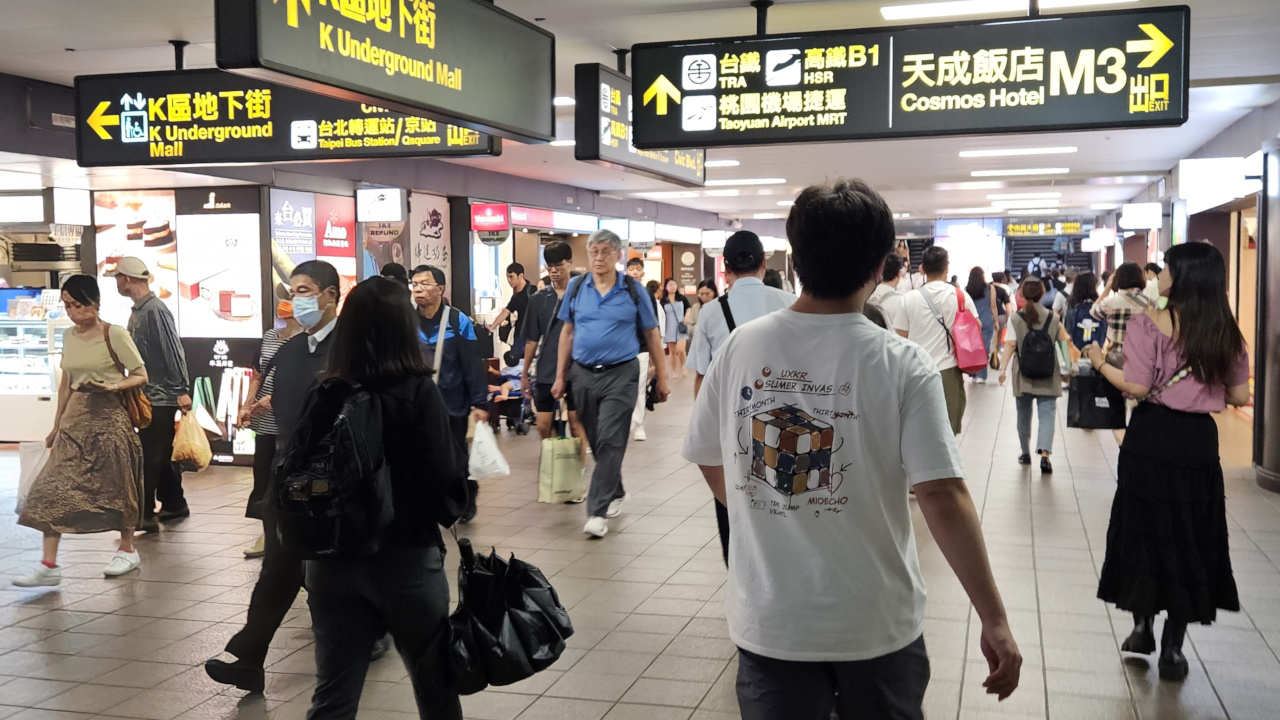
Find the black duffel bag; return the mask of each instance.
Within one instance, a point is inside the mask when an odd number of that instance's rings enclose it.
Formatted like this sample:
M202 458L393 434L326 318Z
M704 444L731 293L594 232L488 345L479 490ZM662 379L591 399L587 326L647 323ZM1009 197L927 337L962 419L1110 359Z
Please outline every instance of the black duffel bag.
M1091 373L1076 375L1070 379L1067 413L1067 426L1071 428L1088 429L1126 429L1126 402L1122 392L1100 375Z

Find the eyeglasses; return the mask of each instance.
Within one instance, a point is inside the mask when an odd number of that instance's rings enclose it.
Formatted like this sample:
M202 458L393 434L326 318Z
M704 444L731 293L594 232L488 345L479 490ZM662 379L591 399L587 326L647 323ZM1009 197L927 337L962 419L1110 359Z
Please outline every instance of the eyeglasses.
M417 282L410 282L410 289L426 289L434 287L440 287L439 283Z
M619 253L618 250L610 245L608 245L601 247L589 248L588 253L591 258L604 258L612 256Z

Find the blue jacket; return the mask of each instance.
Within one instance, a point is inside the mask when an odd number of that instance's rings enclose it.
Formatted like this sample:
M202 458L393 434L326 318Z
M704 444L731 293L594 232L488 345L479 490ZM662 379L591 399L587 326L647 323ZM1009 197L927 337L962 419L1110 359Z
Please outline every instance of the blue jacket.
M444 347L440 371L435 381L444 400L447 411L453 417L463 417L469 414L471 408L487 408L489 402L486 371L482 359L478 357L475 328L472 319L451 305L449 311L450 318L445 333ZM419 317L419 339L423 346L423 354L428 366L434 366L435 348L439 330L440 318L444 307L443 303L432 318Z

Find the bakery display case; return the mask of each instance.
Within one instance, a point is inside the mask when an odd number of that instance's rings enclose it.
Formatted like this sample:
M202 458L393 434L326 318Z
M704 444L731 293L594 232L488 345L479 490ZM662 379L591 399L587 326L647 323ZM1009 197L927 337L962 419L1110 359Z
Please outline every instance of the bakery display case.
M0 413L0 442L36 441L44 439L50 430L56 413L56 396L63 335L71 324L65 320L25 319L9 319L0 317L0 401L5 411Z

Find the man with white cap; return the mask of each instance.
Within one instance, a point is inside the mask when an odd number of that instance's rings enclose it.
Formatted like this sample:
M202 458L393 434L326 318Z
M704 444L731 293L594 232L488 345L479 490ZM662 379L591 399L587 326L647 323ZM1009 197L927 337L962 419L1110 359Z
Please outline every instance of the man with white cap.
M191 514L183 493L181 469L172 462L175 428L172 419L178 410L191 411L190 382L185 357L172 312L150 289L151 274L145 263L137 257L124 257L105 276L115 278L119 294L133 300L133 308L128 324L128 329L147 368L148 380L143 391L152 404L154 421L139 433L144 455L144 495L139 530L157 533L160 523L186 518ZM156 512L156 500L161 504L160 513Z

